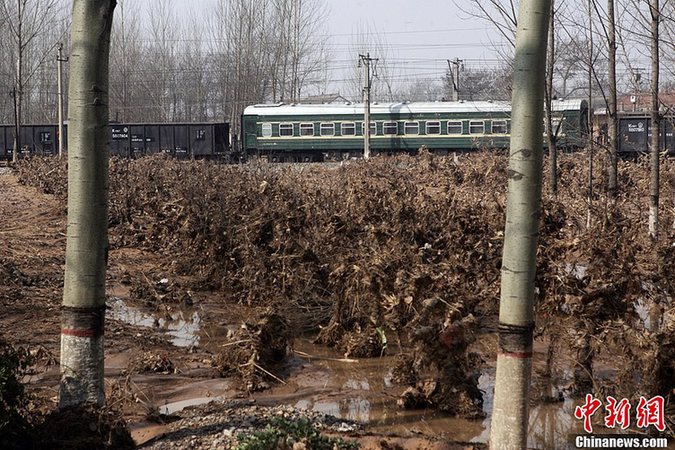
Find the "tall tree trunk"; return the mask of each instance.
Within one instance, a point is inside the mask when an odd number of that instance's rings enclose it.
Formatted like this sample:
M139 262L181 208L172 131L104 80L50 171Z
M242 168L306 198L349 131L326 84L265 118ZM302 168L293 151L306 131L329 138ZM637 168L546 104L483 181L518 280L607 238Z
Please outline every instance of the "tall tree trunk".
M650 237L656 238L658 231L659 213L658 215L660 183L659 177L660 163L659 159L660 149L659 142L660 132L659 95L659 72L660 68L659 57L659 33L660 11L659 0L650 0L649 4L651 16L651 127L652 133L650 145L651 161L650 198L649 217L648 225Z
M18 162L22 146L21 137L22 112L23 90L23 53L24 51L22 27L23 23L23 5L21 0L17 0L17 21L16 28L17 50L15 90L14 92L15 108L15 136L13 158L13 163Z
M608 20L607 29L608 51L608 101L607 110L608 132L610 159L610 164L608 176L608 192L611 198L615 198L618 194L618 183L617 179L618 165L618 129L617 106L616 62L616 34L615 13L614 0L607 0L607 9Z
M499 349L490 441L491 449L526 449L528 417L528 394L531 375L534 285L536 270L536 254L541 203L543 152L543 108L545 84L546 42L551 4L551 0L521 0L519 9L514 66L512 109L512 126L509 163L508 194L502 268L499 333Z
M548 35L548 44L546 68L545 112L545 123L547 144L549 156L549 184L550 194L554 199L557 195L557 160L556 131L553 127L552 109L553 91L553 78L555 58L555 40L554 17L555 0L551 0L551 5Z
M587 213L586 228L590 229L592 222L593 183L594 142L593 129L593 122L592 118L593 114L593 60L594 52L592 2L593 0L588 0L588 71L587 75L588 83L588 102L589 108L587 120L588 122L588 179L587 202Z
M61 337L61 377L59 406L63 408L84 403L104 404L104 347L103 343L105 304L105 276L108 248L107 231L108 147L108 67L111 27L116 0L73 0L70 63L68 157L68 220Z

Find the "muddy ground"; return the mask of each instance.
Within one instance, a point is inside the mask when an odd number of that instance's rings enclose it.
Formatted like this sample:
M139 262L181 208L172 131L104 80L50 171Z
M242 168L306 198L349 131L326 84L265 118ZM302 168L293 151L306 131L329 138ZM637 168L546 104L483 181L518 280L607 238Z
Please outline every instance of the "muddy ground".
M107 280L109 298L105 340L106 360L106 383L108 403L121 411L136 443L145 448L228 448L239 431L261 430L274 417L310 417L330 434L360 441L364 448L404 448L457 449L482 448L479 444L449 443L440 437L424 435L419 427L387 434L386 430L371 432L363 424L293 407L298 401L321 392L315 379L308 382L312 394L304 396L298 387L284 388L282 384L275 393L253 395L242 389L238 380L221 374L214 359L229 330L236 329L252 315L253 307L224 306L222 294L211 292L194 292L189 289L196 281L188 275L177 276L174 269L175 262L156 252L140 248L120 248L111 250ZM28 347L37 360L26 379L29 393L40 398L43 411L55 410L58 390L59 329L64 263L66 220L63 204L54 197L36 188L20 184L12 171L0 172L0 303L0 334L15 345ZM317 359L331 359L301 352L280 369L287 383L289 375ZM132 287L144 286L153 296L180 295L178 302L148 303L129 293ZM200 407L188 406L208 402L211 397L215 403ZM303 349L311 351L313 344L306 343ZM332 353L339 360L340 353Z
M358 440L367 448L480 448L487 439L493 389L500 262L507 175L504 155L482 153L460 158L417 157L383 158L337 166L259 166L231 167L158 158L111 162L110 257L107 285L106 368L108 404L121 413L137 444L152 448L219 448L233 446L240 430L261 429L276 416L295 418L302 409L328 433ZM603 195L606 161L597 161L589 224L586 194L586 154L562 155L558 197L545 194L539 243L537 320L529 445L533 448L569 448L569 437L581 433L581 424L572 415L583 394L622 396L634 401L640 396L664 395L671 421L675 316L671 298L675 290L673 233L675 166L664 160L661 234L656 241L646 237L646 163L621 162L622 195L613 202ZM55 408L58 379L59 314L65 241L65 166L50 159L22 163L17 172L0 174L0 229L3 245L0 249L0 336L31 349L38 362L27 378L31 392L46 401L42 409Z

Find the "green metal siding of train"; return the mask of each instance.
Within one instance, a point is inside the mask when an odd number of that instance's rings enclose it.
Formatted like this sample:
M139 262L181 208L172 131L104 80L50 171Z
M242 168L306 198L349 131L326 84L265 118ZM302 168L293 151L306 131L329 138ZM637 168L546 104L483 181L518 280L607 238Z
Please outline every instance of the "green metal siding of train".
M486 148L507 148L509 144L510 120L510 104L505 102L460 102L456 103L439 102L431 103L371 104L371 150L375 153L415 152L423 146L434 152L465 151ZM244 132L244 152L250 156L264 156L274 161L307 161L328 159L338 159L363 153L363 104L331 105L257 105L246 108L242 120ZM577 146L585 129L587 108L584 101L567 101L554 104L554 128L557 132L559 145Z

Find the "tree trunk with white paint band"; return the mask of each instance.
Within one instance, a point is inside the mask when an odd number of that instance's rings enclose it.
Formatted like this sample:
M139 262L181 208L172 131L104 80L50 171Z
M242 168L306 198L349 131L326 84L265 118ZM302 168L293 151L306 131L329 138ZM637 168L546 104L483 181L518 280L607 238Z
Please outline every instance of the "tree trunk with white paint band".
M543 154L543 108L545 88L545 71L547 40L551 2L547 0L522 0L519 10L514 67L512 108L512 126L508 176L508 194L502 268L499 326L499 348L490 444L490 448L520 450L527 447L528 399L531 373L534 289L537 245L541 202Z
M107 237L108 143L108 63L111 29L115 0L73 0L70 63L68 157L68 219L61 336L61 377L59 407L63 408L86 403L104 405L104 351L105 279L108 245Z

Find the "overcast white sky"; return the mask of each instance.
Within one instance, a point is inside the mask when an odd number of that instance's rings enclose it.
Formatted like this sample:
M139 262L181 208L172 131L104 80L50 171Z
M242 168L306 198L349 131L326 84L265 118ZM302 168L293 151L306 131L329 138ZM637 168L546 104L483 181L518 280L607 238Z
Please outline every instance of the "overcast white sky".
M469 19L456 8L452 0L325 0L331 11L328 18L328 24L336 42L349 42L352 34L365 27L383 35L389 46L403 57L416 58L435 58L443 61L457 57L477 61L493 58L493 50L489 46L489 38L485 23L475 19Z
M352 34L362 29L367 28L382 35L390 46L397 48L403 56L419 56L439 58L443 61L457 57L474 61L479 61L493 58L493 50L490 46L490 35L494 36L494 31L490 30L484 22L468 17L457 8L452 0L322 0L328 9L327 23L328 27L327 34L331 36L338 47L350 41ZM173 0L177 10L183 13L210 5L215 0Z
M395 79L402 81L431 80L441 78L448 67L447 60L457 58L464 60L466 66L474 67L497 64L485 23L476 19L470 19L456 8L452 0L326 0L330 8L328 19L329 33L337 62L356 57L353 46L354 35L367 30L379 35L384 43L384 56L393 70ZM382 57L377 54L370 56Z

